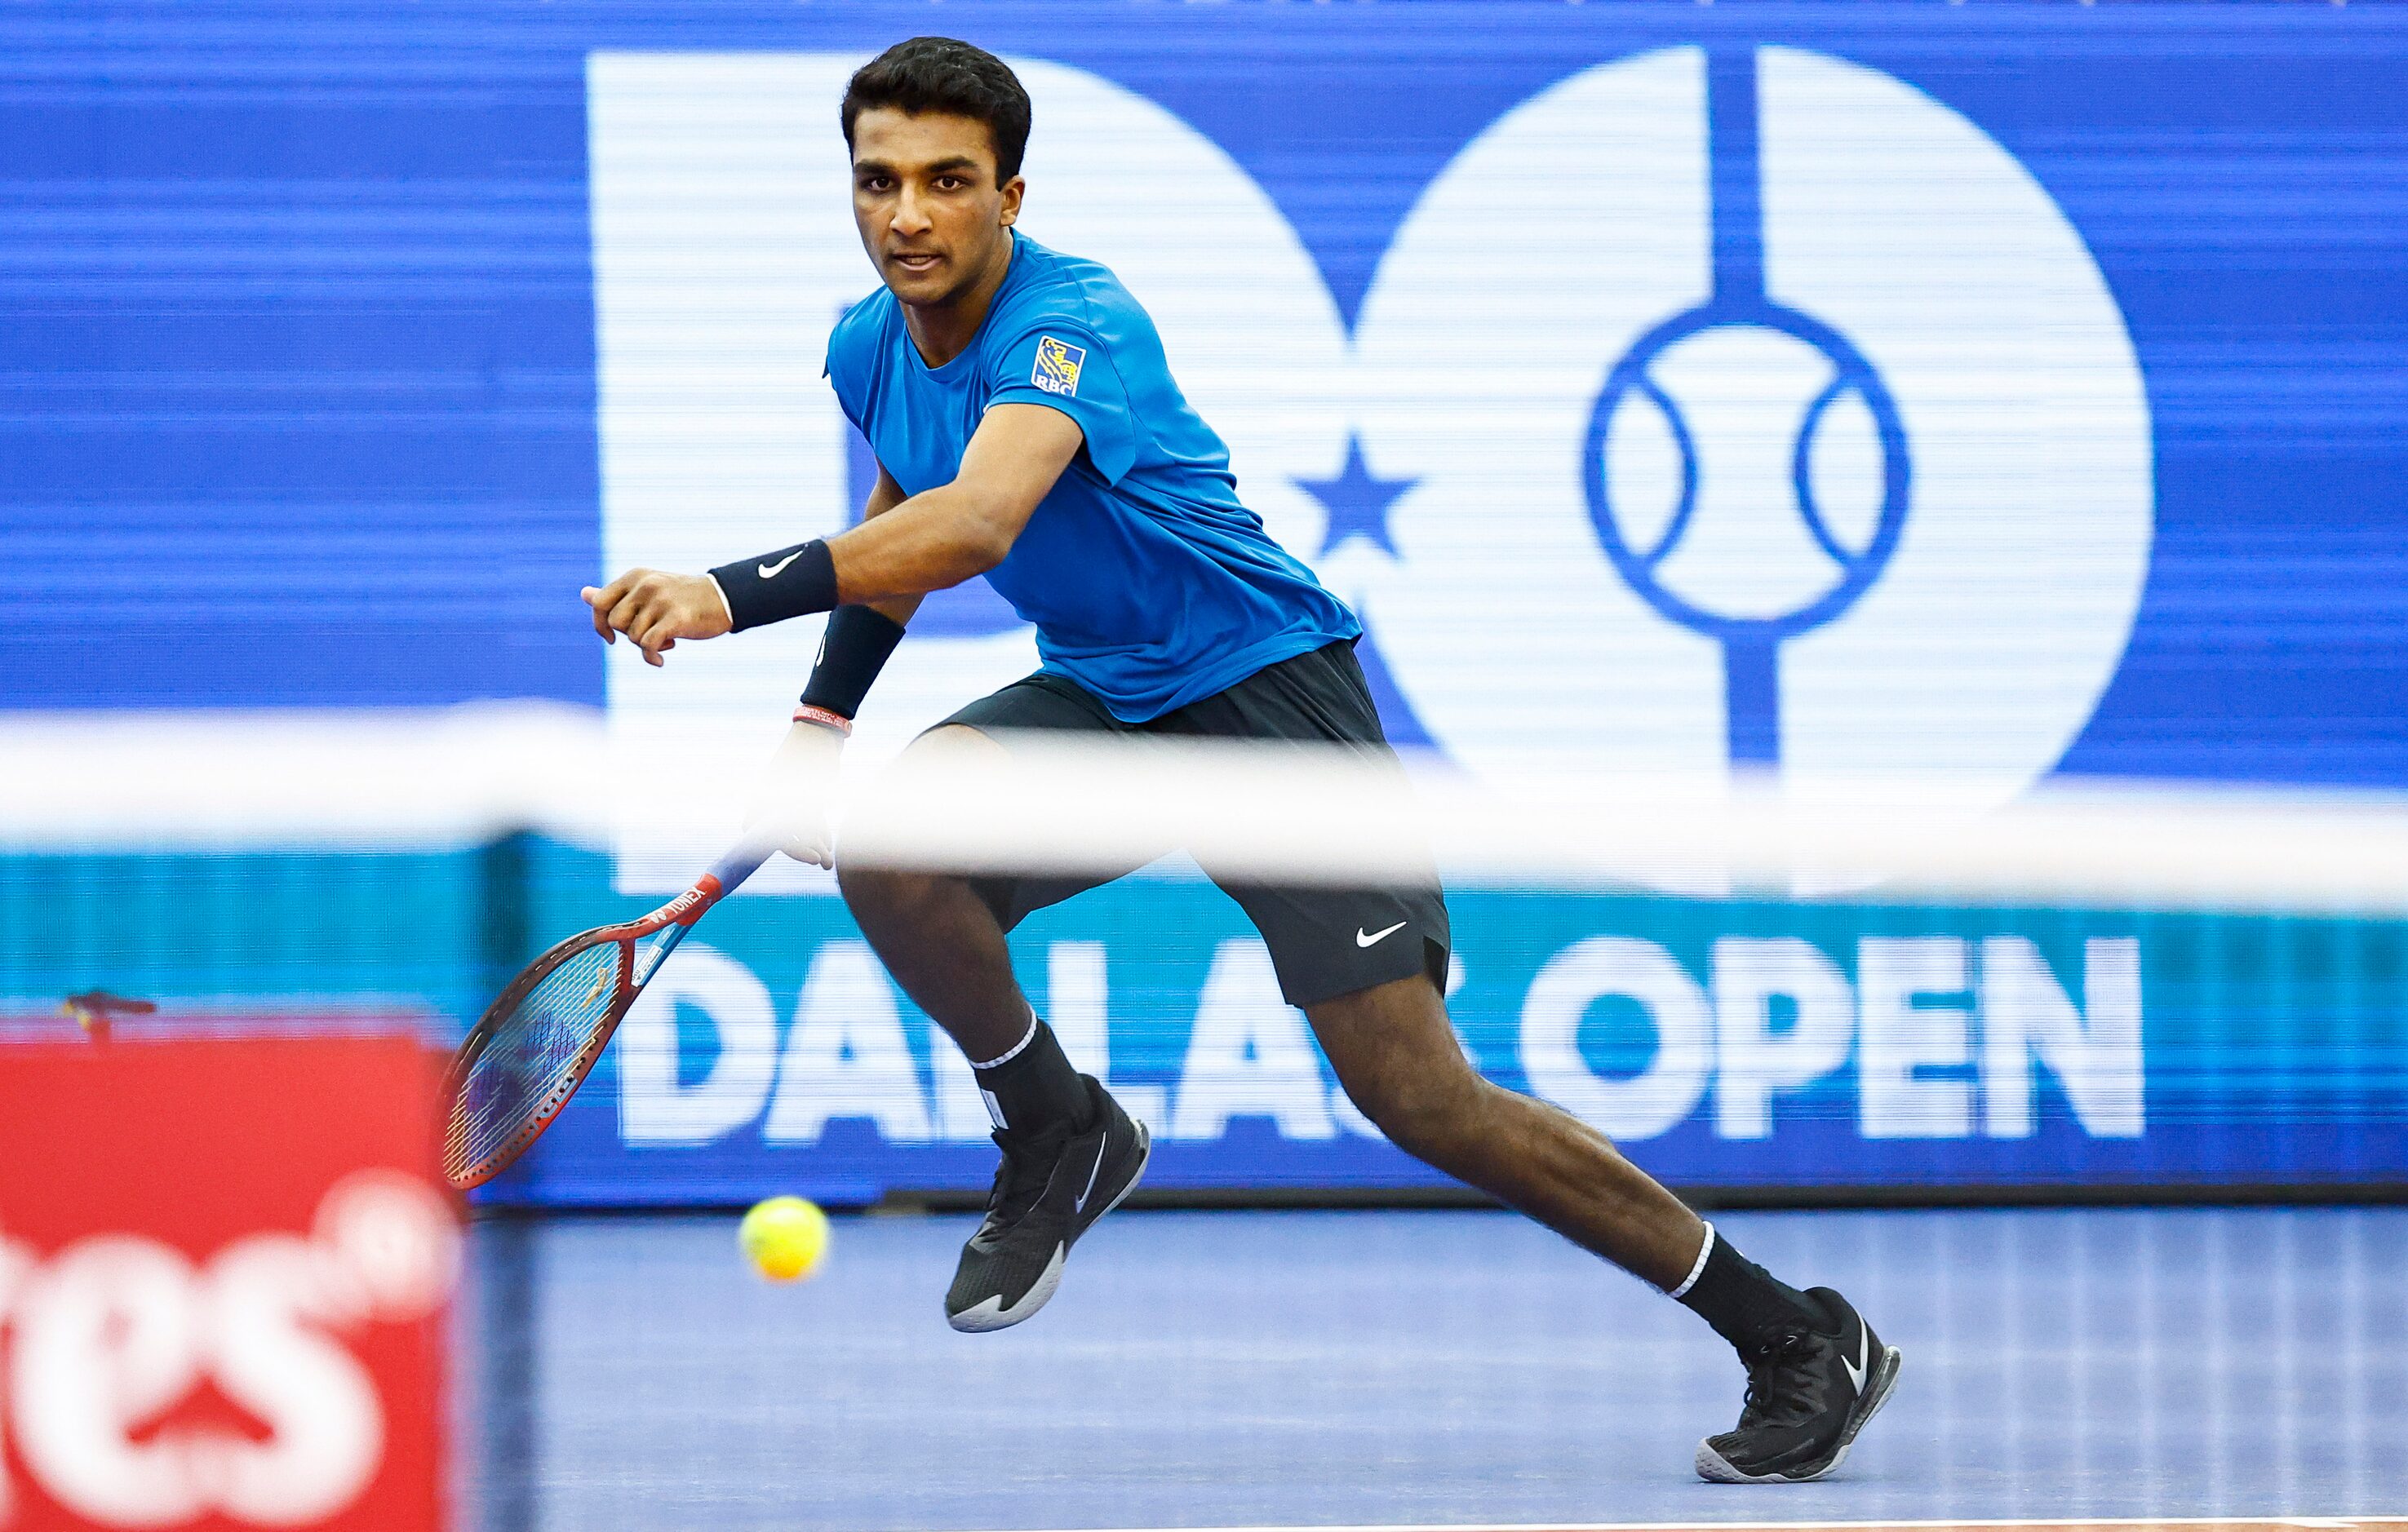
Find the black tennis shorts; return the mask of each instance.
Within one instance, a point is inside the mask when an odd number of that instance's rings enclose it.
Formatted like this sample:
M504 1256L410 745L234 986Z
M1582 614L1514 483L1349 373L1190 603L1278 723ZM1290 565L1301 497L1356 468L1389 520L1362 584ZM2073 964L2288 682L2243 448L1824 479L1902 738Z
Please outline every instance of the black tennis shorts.
M1335 743L1395 762L1350 639L1272 665L1227 689L1139 725L1119 721L1096 696L1065 677L1039 672L957 710L945 723L992 731L1050 730ZM1420 973L1443 990L1450 945L1450 922L1433 862L1428 874L1403 885L1362 888L1264 886L1205 872L1245 910L1268 947L1287 1002L1301 1007ZM974 877L971 884L1008 931L1032 912L1121 876L1117 873L1080 878Z

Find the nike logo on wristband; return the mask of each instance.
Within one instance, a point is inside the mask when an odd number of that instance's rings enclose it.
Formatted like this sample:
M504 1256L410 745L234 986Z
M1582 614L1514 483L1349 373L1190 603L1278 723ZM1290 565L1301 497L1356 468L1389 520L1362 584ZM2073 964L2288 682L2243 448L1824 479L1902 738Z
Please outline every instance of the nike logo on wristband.
M764 563L756 566L759 578L765 580L771 580L786 569L799 556L801 550L797 549L774 565Z

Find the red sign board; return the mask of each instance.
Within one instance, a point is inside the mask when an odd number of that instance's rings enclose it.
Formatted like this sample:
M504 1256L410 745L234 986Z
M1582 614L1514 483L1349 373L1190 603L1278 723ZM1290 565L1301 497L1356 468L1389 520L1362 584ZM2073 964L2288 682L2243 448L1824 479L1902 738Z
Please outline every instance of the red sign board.
M0 1047L0 1529L318 1527L423 1532L445 1523L442 1355L462 1248L456 1210L434 1173L435 1074L422 1048L407 1038L351 1037Z

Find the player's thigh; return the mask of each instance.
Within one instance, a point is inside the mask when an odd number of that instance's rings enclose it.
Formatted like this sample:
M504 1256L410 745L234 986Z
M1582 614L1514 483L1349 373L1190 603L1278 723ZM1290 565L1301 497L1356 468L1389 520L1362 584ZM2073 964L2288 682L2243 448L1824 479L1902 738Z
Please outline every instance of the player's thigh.
M1421 882L1374 887L1277 886L1215 875L1214 881L1242 908L1265 942L1287 1003L1304 1008L1411 977L1424 978L1441 995L1450 961L1450 919L1435 877Z
M974 815L1001 811L1004 791L998 769L1007 758L1001 745L974 728L946 723L924 732L866 782L853 798L844 823L842 859L863 864L924 866L929 849L921 828L933 822L932 806L941 804L954 813L966 809ZM981 777L996 776L993 802L979 801ZM965 806L964 794L973 795Z
M1039 673L967 706L919 737L899 758L893 775L903 794L924 800L940 783L966 779L975 783L981 761L998 766L1008 763L1016 742L1031 738L1057 739L1082 735L1106 737L1131 733L1096 697L1063 678ZM1167 844L1148 854L1134 853L1120 863L1071 872L1013 873L988 866L961 874L1008 931L1032 912L1123 876L1172 849ZM979 812L993 815L1008 833L1016 806L1005 791L980 806Z
M1394 1132L1460 1102L1476 1077L1452 1026L1440 988L1419 975L1354 991L1305 1008L1316 1038L1352 1101L1383 1127Z
M997 811L995 805L963 801L983 774L992 775L1004 759L1001 750L984 736L968 727L939 725L920 736L855 794L837 846L837 875L846 903L867 932L907 925L921 915L937 881L968 881L972 868L948 868L941 858L947 845L941 822L929 811L932 804L979 816Z
M1204 861L1206 872L1246 910L1268 945L1287 1001L1303 1008L1415 975L1427 975L1442 991L1452 938L1448 913L1409 781L1385 737L1351 643L1340 642L1283 661L1165 719L1162 732L1214 738L1325 746L1363 808L1365 833L1383 836L1383 861L1405 871L1374 886L1278 885L1249 881Z

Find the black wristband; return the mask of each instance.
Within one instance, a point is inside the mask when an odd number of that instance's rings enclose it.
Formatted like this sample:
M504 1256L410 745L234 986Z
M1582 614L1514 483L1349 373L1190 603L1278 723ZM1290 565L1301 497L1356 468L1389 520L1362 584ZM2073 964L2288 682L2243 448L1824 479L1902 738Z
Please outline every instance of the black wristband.
M733 631L738 632L797 616L831 610L838 606L838 589L831 553L824 540L815 540L710 570L728 603Z
M870 606L848 605L838 608L829 619L815 667L800 698L803 705L825 709L848 719L854 718L878 674L904 636L905 628Z

